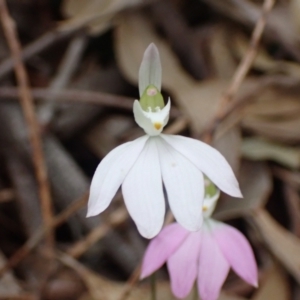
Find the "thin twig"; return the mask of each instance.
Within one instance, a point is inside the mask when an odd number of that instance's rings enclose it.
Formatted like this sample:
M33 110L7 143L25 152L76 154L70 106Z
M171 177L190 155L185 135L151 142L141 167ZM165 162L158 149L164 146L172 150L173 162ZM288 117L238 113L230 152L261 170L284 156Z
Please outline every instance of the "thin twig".
M157 300L157 290L156 286L157 280L156 275L154 272L151 276L151 300Z
M83 254L94 244L106 235L112 228L117 226L123 223L127 220L128 216L128 212L123 207L119 209L114 211L110 216L108 221L96 227L86 236L81 240L75 243L72 247L68 249L67 254L75 258L79 257Z
M68 24L62 25L55 28L44 34L36 40L31 43L26 47L24 49L21 54L21 57L24 62L33 56L41 52L51 45L64 39L74 34L82 32L86 32L86 26L95 20L99 19L99 15L94 15L84 20L77 26L68 26ZM0 65L0 80L10 72L14 69L14 61L10 58L6 58ZM158 0L146 0L142 2L144 3L137 4L141 7ZM105 18L109 15L108 14L101 16Z
M125 287L118 300L123 300L127 299L136 283L140 278L141 268L141 264L139 264L133 272L130 277L125 286Z
M4 296L0 295L0 300L37 300L36 295L23 293L19 295L14 295L8 296L10 295Z
M251 67L257 54L258 48L259 43L266 25L267 17L269 13L275 4L275 0L265 0L262 9L261 17L259 19L256 24L252 34L249 47L234 74L231 83L226 91L222 97L217 111L211 123L207 127L204 131L204 135L203 139L210 144L212 137L212 132L209 132L208 128L212 128L212 124L218 122L218 120L222 119L225 113L228 113L227 109L228 105L233 99L236 95L240 87Z
M26 121L29 133L29 137L33 153L33 161L39 188L39 192L41 203L43 219L45 225L50 224L52 217L52 206L49 186L43 152L41 139L39 133L39 127L35 113L33 104L33 100L31 95L27 73L21 58L21 49L16 30L15 24L9 13L5 0L0 0L0 12L1 20L4 31L14 62L15 72L19 88L19 97L20 101ZM47 239L48 246L53 246L54 240L53 232L49 232Z
M300 235L300 209L299 207L300 199L297 188L294 186L288 184L284 184L284 189L285 201L290 217L290 225L292 233L294 233L299 239Z
M62 224L70 217L86 204L87 200L88 194L86 193L79 199L75 201L68 207L54 218L52 220L51 224L49 224L40 228L28 239L26 243L13 254L7 262L7 263L0 268L0 277L7 271L17 265L33 251L37 246L43 237L50 231L54 229Z
M36 40L23 49L21 56L23 61L25 61L29 59L33 56L39 53L48 47L52 44L66 38L77 31L79 29L67 31L61 31L56 28L52 30L46 33ZM14 62L12 58L8 58L1 62L0 67L0 79L1 79L7 75L12 71L14 66Z
M67 102L72 103L76 102L88 104L100 105L120 108L128 110L132 110L133 104L133 98L125 97L106 93L69 89L68 90L52 91L48 89L42 88L34 88L31 90L33 98L40 99L47 101L52 100L60 102ZM1 100L5 100L5 98L16 99L18 96L18 92L16 88L12 87L0 87L0 96Z
M106 93L81 90L71 89L56 91L52 91L48 89L42 88L32 88L31 91L32 96L36 99L40 99L44 101L49 101L50 99L58 102L69 103L82 103L86 104L99 105L118 108L132 111L134 98L133 98ZM18 92L17 88L13 87L0 87L0 101L5 101L5 99L16 99L18 96ZM172 107L171 112L171 117L176 117L180 115L180 112L174 107ZM185 126L181 123L182 129ZM183 119L182 122L186 122Z
M83 53L88 41L87 35L81 35L79 36L75 36L71 41L63 57L54 79L50 82L49 89L50 91L57 92L65 88L68 84L75 71L76 71ZM54 101L53 101L55 97L51 97L48 102L44 103L40 107L38 111L38 118L43 125L46 126L50 123L55 113L55 109L56 107Z

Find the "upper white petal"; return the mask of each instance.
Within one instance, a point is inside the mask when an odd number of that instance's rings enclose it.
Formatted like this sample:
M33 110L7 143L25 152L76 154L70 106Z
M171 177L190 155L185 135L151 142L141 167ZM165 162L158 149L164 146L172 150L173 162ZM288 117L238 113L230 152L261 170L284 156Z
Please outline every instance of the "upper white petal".
M173 213L176 219L182 226L191 231L196 231L201 228L202 220L202 203L204 196L204 189L203 174L186 158L169 145L165 140L160 137L156 137L155 140L157 144L160 156L160 161L162 172L163 181L166 189L170 206Z
M205 174L219 189L228 194L234 197L242 197L238 182L230 166L226 160L219 151L208 145L204 143L194 139L181 136L175 136L162 134L161 137L175 149L183 155Z
M137 100L134 101L133 109L134 117L136 122L147 134L152 136L159 135L162 131L164 127L167 123L168 122L171 104L170 105L170 100L169 98L167 105L161 110L153 112L151 111L147 112L143 110L141 106L139 101ZM160 124L160 128L155 127L159 124Z
M93 216L99 214L107 208L118 189L119 188L128 172L137 159L145 145L145 144L149 137L146 135L131 142L129 142L119 146L113 150L101 161L96 170L92 180L88 205L88 211L87 216Z
M125 202L130 215L135 222L141 235L147 238L151 238L158 234L162 227L164 219L165 209L165 203L162 184L161 171L157 148L154 138L149 138L145 145L145 146L139 157L126 177L122 185L122 189Z
M161 64L160 59L159 53L157 48L152 42L148 47L144 53L143 59L139 70L139 91L140 97L141 97L146 88L150 85L154 85L159 91L161 90L162 72Z

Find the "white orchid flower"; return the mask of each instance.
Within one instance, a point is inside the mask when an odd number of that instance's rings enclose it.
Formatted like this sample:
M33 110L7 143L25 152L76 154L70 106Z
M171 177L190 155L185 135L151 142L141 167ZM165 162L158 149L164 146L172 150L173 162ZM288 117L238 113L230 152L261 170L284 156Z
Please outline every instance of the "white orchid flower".
M239 185L231 168L223 156L216 150L208 145L197 140L181 136L162 134L162 130L168 121L170 109L170 99L165 107L161 92L161 67L159 54L155 45L151 44L145 52L139 73L139 81L140 101L135 100L133 107L134 116L138 125L144 129L146 135L135 140L119 146L113 150L102 160L97 169L92 180L88 205L88 216L94 216L102 212L107 208L121 185L125 204L141 235L147 238L151 238L158 234L162 227L165 213L165 201L164 188L172 211L177 221L185 228L191 231L196 231L200 229L202 222L202 213L200 209L204 198L204 174L222 191L234 197L241 197Z

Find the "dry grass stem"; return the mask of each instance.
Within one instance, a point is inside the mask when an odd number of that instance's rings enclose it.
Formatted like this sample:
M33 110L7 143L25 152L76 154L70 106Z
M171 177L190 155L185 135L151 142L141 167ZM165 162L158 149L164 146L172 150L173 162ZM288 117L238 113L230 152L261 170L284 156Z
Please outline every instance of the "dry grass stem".
M39 186L39 192L44 223L46 226L50 224L52 220L52 207L50 191L47 175L46 167L42 147L42 143L39 130L39 126L37 120L34 109L33 100L31 95L27 73L21 57L21 47L18 38L14 22L9 13L5 0L0 0L0 10L1 20L4 31L14 62L15 72L19 88L19 97L28 128L29 138L31 144L33 155L32 159L34 164L37 179ZM52 232L48 232L47 238L48 246L53 248L54 241L54 237Z
M229 104L234 98L241 85L250 69L253 63L257 53L259 44L266 25L268 15L275 3L275 0L264 0L261 16L257 22L253 31L248 49L241 61L233 76L230 84L228 88L225 92L221 99L218 109L214 117L211 122L204 131L203 138L206 142L211 143L212 137L213 132L210 132L211 128L214 128L214 123L218 124L225 115L229 114L227 109Z
M81 198L77 200L54 218L52 219L51 223L43 227L38 229L35 234L33 234L31 238L20 248L18 250L7 262L7 263L0 268L0 278L4 273L17 265L37 247L42 239L46 234L62 224L75 213L86 204L88 195L86 194L81 197Z

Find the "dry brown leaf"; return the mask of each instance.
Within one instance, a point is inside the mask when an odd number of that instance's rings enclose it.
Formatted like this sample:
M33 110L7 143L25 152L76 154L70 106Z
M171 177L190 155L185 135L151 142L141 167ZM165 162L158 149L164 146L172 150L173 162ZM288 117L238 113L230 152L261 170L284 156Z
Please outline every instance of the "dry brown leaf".
M179 84L179 88L187 88L196 83L196 81L185 72L181 66L177 58L163 40L158 37L147 17L140 14L127 13L122 15L119 20L119 26L117 27L115 39L116 53L119 65L124 74L128 80L135 84L138 82L138 73L141 61L142 61L143 53L150 43L155 43L159 50L160 54L163 72L162 76L163 76L162 82L164 87L171 90L175 84Z
M243 140L241 149L244 157L253 160L273 160L287 167L294 169L300 168L300 148L292 147L285 146L271 142L258 138L247 138Z
M267 21L264 35L269 39L282 46L293 56L299 59L298 50L299 52L299 35L292 23L290 14L288 10L288 1L282 0L284 1L278 1L268 16L268 23ZM251 31L258 20L261 13L261 9L262 1L237 0L226 0L222 1L216 0L201 0L203 1L217 10L223 15L235 20L241 24L245 24Z
M300 283L300 240L294 235L277 223L267 211L263 209L258 209L250 215L253 221L262 237L263 241L265 242L269 249L277 258L287 270L291 273L298 283Z
M231 166L235 174L238 175L238 173L240 166L240 157L241 153L240 152L242 141L240 128L236 126L227 131L225 135L221 136L219 139L215 138L212 143L214 147L220 151L224 156ZM222 127L222 124L219 126ZM222 129L221 127L220 130Z
M298 0L291 0L289 3L289 12L291 17L291 21L293 22L294 27L299 34L300 30L300 1Z
M149 286L145 287L135 287L125 300L151 300L151 296ZM160 282L157 286L157 300L175 300L179 299L177 298L173 295L172 294L170 290L170 284L166 282L167 283ZM247 300L244 298L227 294L224 292L222 292L217 300ZM107 300L102 297L100 298L93 298L88 294L87 294L80 298L80 300ZM182 300L194 300L193 296L191 295L187 297ZM112 300L120 300L120 298L109 298Z
M276 300L289 300L291 296L289 286L285 272L278 265L274 265L266 271L265 277L260 281L259 289L255 293L251 300L265 300L269 299Z
M75 271L81 277L87 288L90 293L81 298L81 300L119 300L123 294L124 288L126 288L125 284L115 282L107 279L101 276L90 270L80 263L74 259L67 255L63 254L59 254L58 258L61 262ZM140 286L134 286L131 291L126 300L151 300L150 286L144 283ZM157 300L174 300L176 299L173 295L170 288L170 283L166 282L158 281L156 289L157 289ZM244 298L230 295L222 291L218 300L245 300ZM186 300L193 300L193 292L191 292L189 296L183 299Z
M300 76L300 67L298 63L288 61L280 60L276 60L270 56L264 48L260 47L253 63L252 67L264 72L272 74L278 73L280 74L284 74L299 78ZM232 32L231 40L232 44L232 48L235 54L239 59L244 57L249 45L249 42L245 35L243 35L239 32L235 31L237 32Z
M103 118L85 135L85 139L88 145L91 149L98 157L103 158L106 154L119 145L119 140L118 138L122 136L122 134L134 126L134 121L131 117L124 115L119 114L117 115L110 115Z
M287 170L283 168L276 167L272 169L275 175L276 176L286 183L293 186L298 187L300 188L300 172L292 171Z
M83 25L87 25L91 34L100 34L111 26L111 22L113 17L119 12L125 8L136 5L142 2L141 0L90 0L86 1L78 0L64 0L62 7L62 12L70 18L60 23L59 30L67 30L80 28Z
M299 116L300 110L299 91L295 90L287 89L283 89L268 87L258 94L256 95L255 102L250 103L244 110L245 115L254 116L274 118L289 118L293 116Z
M300 118L297 116L293 118L287 119L274 119L276 120L252 116L246 116L242 120L242 126L246 129L250 131L275 141L284 142L294 143L300 141Z
M245 298L231 295L224 293L226 292L221 292L221 294L219 298L217 299L220 300L246 300Z
M252 211L264 206L270 194L272 187L272 183L271 176L267 167L264 163L257 163L243 162L241 167L240 174L240 185L242 193L244 197L243 199L232 198L225 195L219 202L216 210L213 216L218 219L225 220L237 217L248 215Z
M233 75L237 65L230 50L228 46L229 34L231 40L232 32L232 28L227 28L226 24L222 23L215 27L213 33L210 38L211 38L210 45L210 52L212 63L214 67L214 72L217 78L224 79L231 79Z
M297 89L271 88L272 87L266 89L258 95L255 102L247 106L244 110L244 116L242 120L242 126L247 129L262 136L281 142L295 142L299 141L300 133L300 120L299 116L300 110L300 104L298 96L299 92Z

